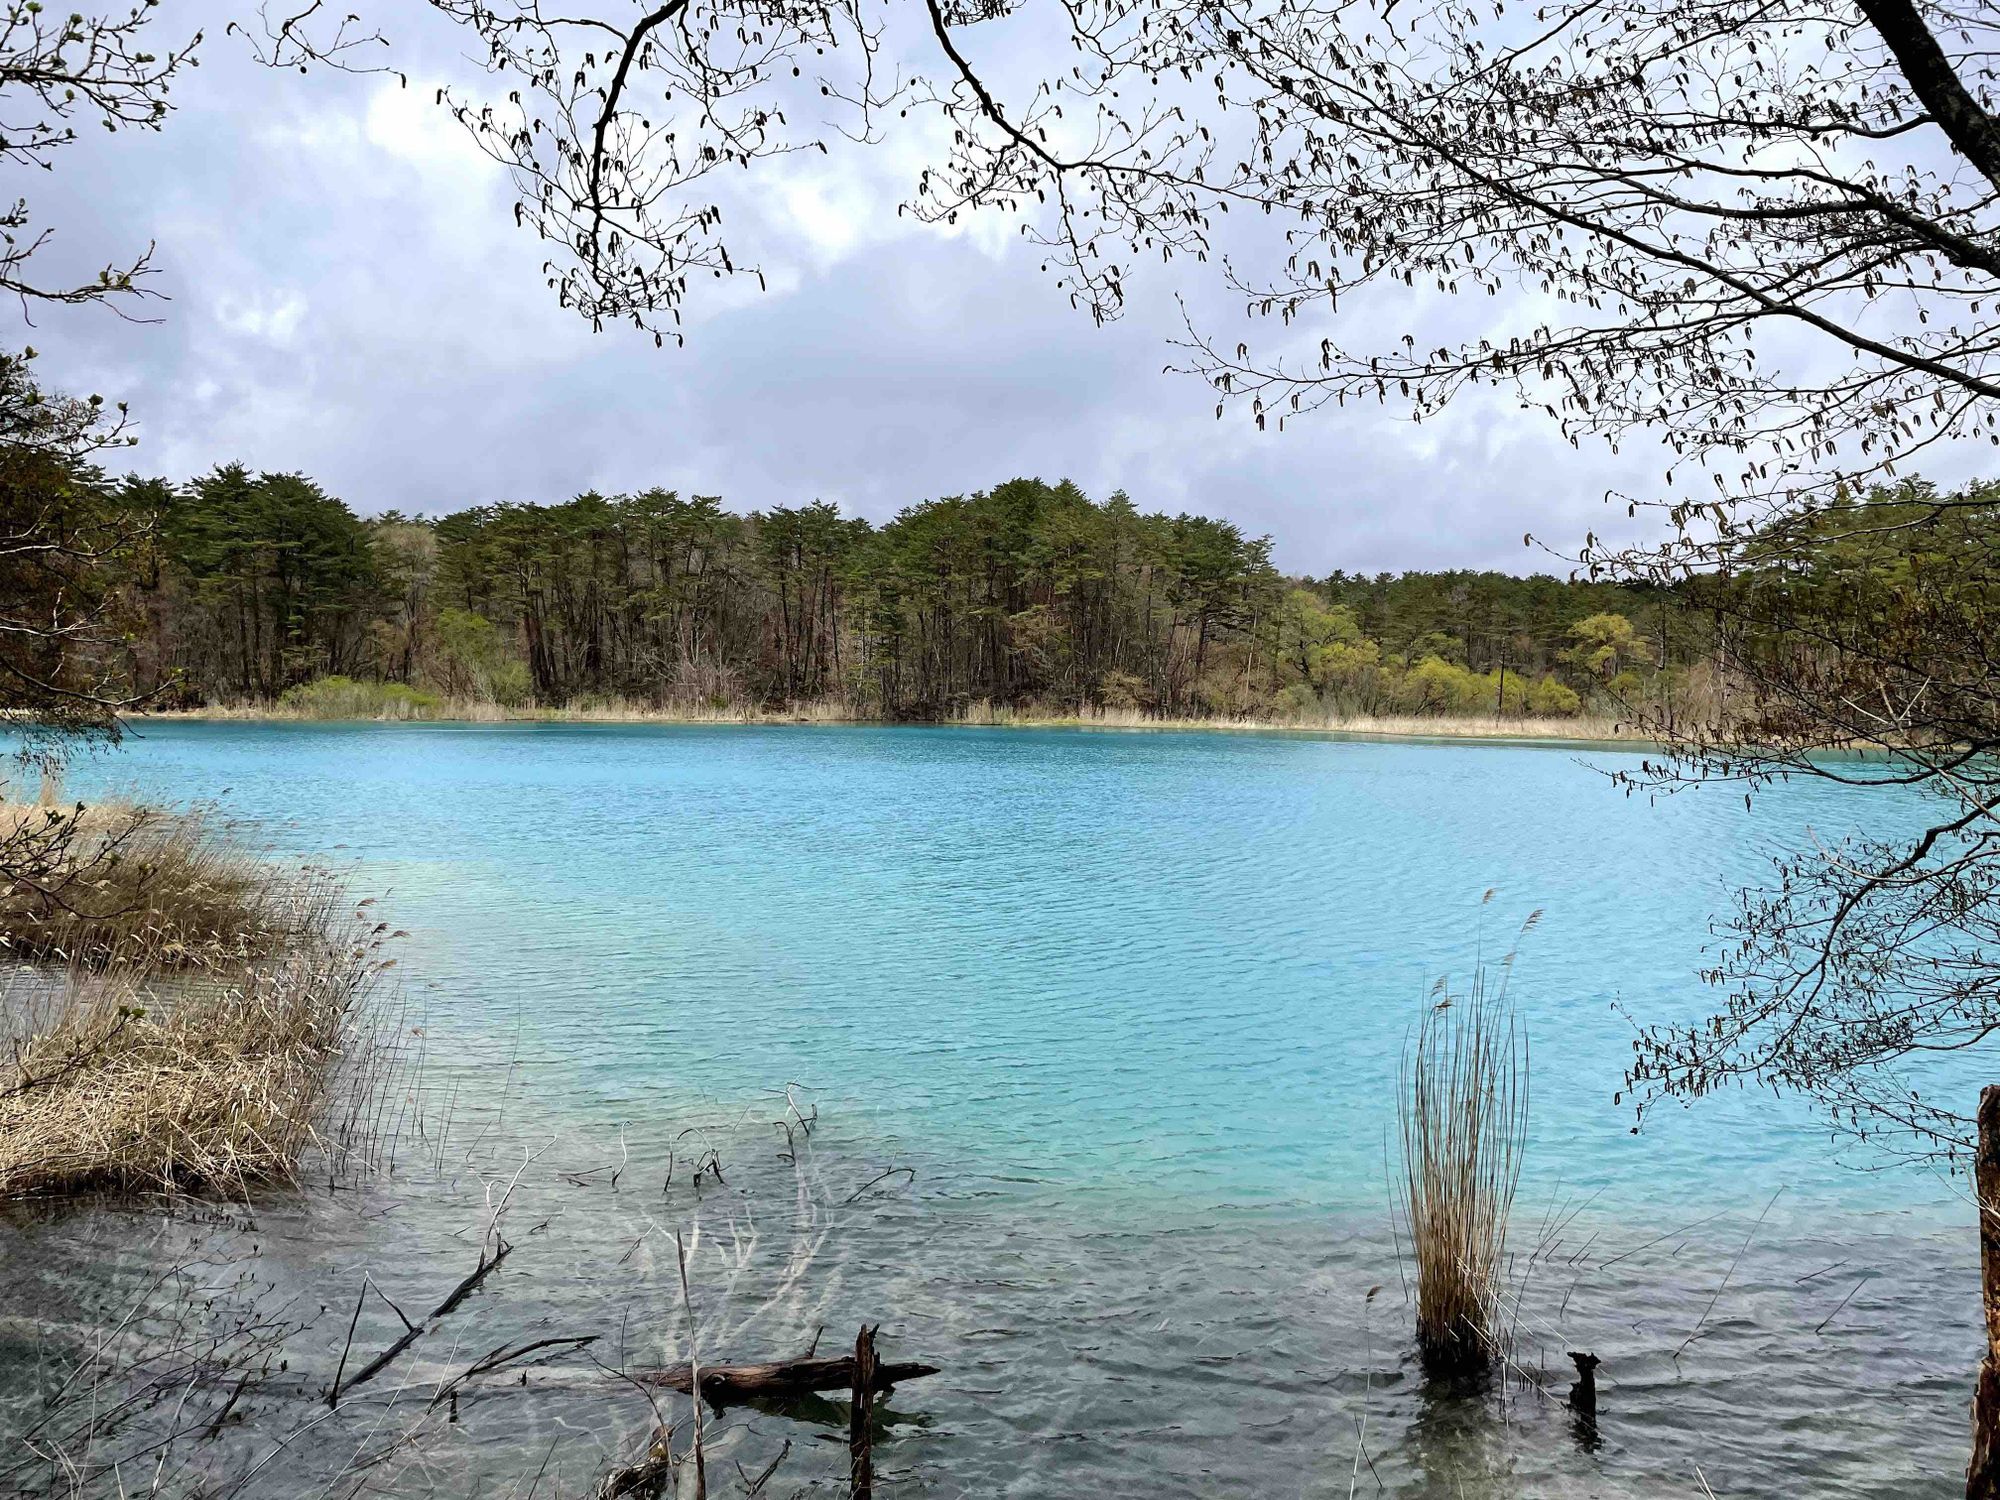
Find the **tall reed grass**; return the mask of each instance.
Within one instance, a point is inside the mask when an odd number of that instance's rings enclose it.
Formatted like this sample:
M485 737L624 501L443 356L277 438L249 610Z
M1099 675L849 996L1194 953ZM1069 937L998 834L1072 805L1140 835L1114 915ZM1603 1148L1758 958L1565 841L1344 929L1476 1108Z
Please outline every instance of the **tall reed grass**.
M1393 715L1324 713L1216 715L1196 718L1166 716L1141 708L1104 706L1006 705L979 700L954 713L946 722L991 727L1076 727L1184 730L1276 730L1406 738L1441 738L1608 741L1645 738L1632 724L1604 716L1548 717L1499 717L1479 714Z
M1403 1162L1402 1203L1416 1263L1416 1330L1420 1357L1428 1373L1450 1376L1484 1369L1504 1353L1499 1296L1510 1214L1520 1174L1529 1112L1529 1060L1526 1039L1501 988L1493 990L1481 969L1465 996L1435 992L1404 1053L1400 1073L1399 1119Z

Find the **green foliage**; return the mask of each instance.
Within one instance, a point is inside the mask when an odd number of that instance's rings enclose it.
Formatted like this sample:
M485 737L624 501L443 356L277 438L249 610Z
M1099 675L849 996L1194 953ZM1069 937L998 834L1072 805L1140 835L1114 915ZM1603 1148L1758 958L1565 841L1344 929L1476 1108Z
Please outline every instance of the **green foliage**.
M379 610L381 579L371 530L341 502L301 475L253 474L233 463L167 493L160 526L160 549L169 566L156 581L152 611L171 616L177 626L158 667L162 674L201 684L208 692L268 698L314 678L361 667L369 621Z
M522 708L533 702L533 685L526 664L518 660L509 659L498 663L486 679L486 690L492 701L505 708Z
M448 691L461 695L498 697L495 687L497 676L506 668L520 668L509 676L517 698L524 700L531 688L523 664L509 661L498 629L486 617L465 609L446 607L438 611L434 627L437 643L436 666Z
M1321 595L1308 588L1292 588L1286 592L1278 619L1278 644L1287 666L1296 671L1302 682L1316 689L1337 685L1342 678L1351 678L1357 667L1353 650L1364 642L1353 612L1343 606L1328 603Z
M1143 512L1123 493L1097 504L1072 484L1026 479L913 505L878 527L823 502L737 516L715 498L659 489L545 505L487 504L431 520L392 514L367 522L304 477L224 465L183 486L128 479L119 503L161 516L156 548L125 580L140 619L127 664L139 686L186 703L281 700L289 711L371 717L424 715L439 698L519 709L592 703L715 710L817 704L888 719L964 716L980 705L1058 713L1097 709L1176 716L1277 714L1283 716L1572 714L1645 695L1657 684L1651 638L1665 646L1670 599L1600 585L1482 573L1285 579L1271 563L1271 542L1214 517Z
M1581 697L1570 687L1552 678L1537 680L1528 694L1527 709L1531 715L1546 717L1572 717L1580 713L1583 705Z
M1325 707L1319 694L1307 682L1297 682L1284 688L1272 699L1271 710L1275 718L1310 719L1324 715Z
M118 427L99 403L45 395L31 377L26 356L0 355L0 712L31 753L55 760L72 737L117 738L117 711L130 702L116 665L115 644L129 623L117 585L123 570L144 564L151 517L145 505L126 506L105 484L90 457L115 440Z
M1485 704L1481 679L1464 667L1433 655L1426 655L1402 678L1402 706L1419 713L1463 713L1475 711Z
M1653 654L1644 641L1638 638L1631 621L1621 614L1606 612L1593 615L1572 625L1569 633L1575 644L1561 653L1561 657L1583 675L1606 681L1623 678L1635 683L1639 680L1636 668L1652 664Z

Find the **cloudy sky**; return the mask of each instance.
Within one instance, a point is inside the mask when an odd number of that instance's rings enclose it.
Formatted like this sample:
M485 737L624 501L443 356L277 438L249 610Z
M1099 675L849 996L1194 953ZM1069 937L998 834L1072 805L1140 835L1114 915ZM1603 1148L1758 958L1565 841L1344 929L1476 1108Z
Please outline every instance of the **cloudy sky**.
M360 511L426 511L659 485L721 496L737 510L823 499L878 520L922 498L967 492L1019 474L1072 478L1097 497L1123 487L1143 508L1217 513L1274 538L1279 564L1298 572L1474 566L1530 571L1562 566L1521 545L1526 530L1565 546L1622 518L1603 502L1609 486L1644 486L1664 468L1657 452L1575 452L1545 423L1489 398L1420 427L1377 412L1330 412L1263 434L1237 411L1215 420L1213 395L1196 378L1168 373L1181 295L1214 327L1234 314L1192 264L1153 272L1124 321L1101 329L1070 308L1032 252L998 219L939 232L895 215L923 157L921 141L767 165L731 208L738 235L771 275L771 291L704 304L685 349L659 349L632 329L595 333L553 304L533 239L513 226L511 186L433 102L436 80L464 72L455 37L397 37L411 80L264 71L216 29L162 134L86 139L50 173L14 184L59 236L56 253L92 267L157 241L157 324L133 327L98 309L37 316L44 381L129 401L141 423L135 467L179 479L225 460L309 473ZM1380 306L1353 316L1429 322L1452 311ZM197 0L168 0L162 28L192 29Z

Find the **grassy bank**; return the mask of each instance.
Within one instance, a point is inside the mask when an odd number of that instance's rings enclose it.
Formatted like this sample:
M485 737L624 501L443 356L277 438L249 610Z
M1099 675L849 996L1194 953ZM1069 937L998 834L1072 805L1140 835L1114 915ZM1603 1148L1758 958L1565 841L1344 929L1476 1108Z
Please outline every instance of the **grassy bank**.
M730 702L650 702L632 699L588 698L559 707L517 706L482 698L451 697L398 685L325 678L273 701L226 703L146 717L236 720L423 722L580 722L691 724L859 724L892 722L842 699L820 699L776 705ZM1436 714L1368 714L1222 715L1196 718L1159 716L1141 709L998 704L978 701L922 722L956 726L1144 730L1286 731L1400 738L1584 741L1649 740L1626 722L1604 715L1555 716Z

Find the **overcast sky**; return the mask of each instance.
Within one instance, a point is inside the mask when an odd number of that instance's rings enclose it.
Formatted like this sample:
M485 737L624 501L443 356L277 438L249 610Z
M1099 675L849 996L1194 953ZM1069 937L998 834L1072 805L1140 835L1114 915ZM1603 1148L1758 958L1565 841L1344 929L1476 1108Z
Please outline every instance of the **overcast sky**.
M1452 567L1559 570L1562 565L1521 546L1526 530L1572 547L1588 528L1617 529L1604 492L1658 481L1658 452L1573 451L1547 423L1482 397L1421 428L1379 412L1331 411L1265 434L1234 410L1217 422L1212 394L1197 378L1167 373L1183 293L1204 319L1231 315L1198 266L1152 272L1124 321L1101 329L1070 308L1032 252L998 219L940 233L894 214L922 158L921 143L767 164L730 207L738 238L771 273L771 291L704 305L685 349L660 349L629 328L595 333L553 304L533 238L513 227L511 186L432 101L436 79L458 65L420 39L397 38L413 80L271 73L248 64L239 44L214 31L163 133L86 140L49 175L16 176L65 254L93 266L157 240L157 324L135 328L98 309L43 314L32 332L46 383L130 401L141 425L134 467L179 479L227 460L309 473L360 511L443 511L496 500L546 501L657 485L720 496L738 510L824 499L878 521L915 500L979 489L1016 475L1074 479L1096 498L1123 487L1142 508L1217 513L1274 538L1278 563L1295 572ZM1405 325L1491 315L1482 305L1361 310ZM165 7L168 29L202 8L182 0Z

